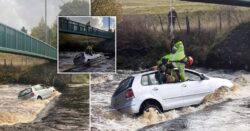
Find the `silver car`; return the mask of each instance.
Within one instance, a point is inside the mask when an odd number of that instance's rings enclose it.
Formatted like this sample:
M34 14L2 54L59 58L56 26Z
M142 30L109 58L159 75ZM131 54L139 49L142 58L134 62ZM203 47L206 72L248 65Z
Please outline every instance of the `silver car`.
M39 100L45 99L51 96L54 91L55 91L54 87L52 87L44 85L38 84L39 85L35 85L27 88L19 92L18 97L18 99L41 99Z
M156 76L157 71L152 71L139 74L133 75L122 81L112 96L111 105L114 109L130 114L141 114L145 111L149 111L149 107L155 109L155 111L162 112L166 110L182 107L199 104L203 101L204 97L214 92L218 88L222 86L232 87L233 83L230 81L225 79L217 78L210 77L198 72L189 69L185 69L186 79L188 79L184 82L168 83L161 84L157 81Z

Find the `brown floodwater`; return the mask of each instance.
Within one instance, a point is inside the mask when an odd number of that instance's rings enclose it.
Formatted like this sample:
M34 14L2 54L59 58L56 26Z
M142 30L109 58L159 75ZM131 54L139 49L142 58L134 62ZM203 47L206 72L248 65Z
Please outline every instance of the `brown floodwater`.
M191 106L170 110L160 114L155 113L153 110L141 116L137 117L132 116L121 113L111 108L110 101L113 93L117 87L120 81L134 73L133 71L117 71L121 74L111 75L95 75L92 77L91 96L91 120L92 124L91 126L92 130L148 130L152 131L159 130L165 131L186 130L190 131L197 130L205 130L224 131L233 129L234 130L250 130L250 113L249 109L250 93L250 73L243 71L237 71L235 72L231 71L219 70L195 69L198 71L203 72L211 76L229 79L234 82L235 85L231 90L226 87L221 87L212 94L207 96L202 104L195 106Z
M97 61L92 62L90 66L74 66L73 60L76 55L80 53L81 52L60 52L59 55L59 71L62 72L66 71L69 72L115 72L115 57L110 56L103 53L101 53L102 55L101 59L95 60Z
M0 112L4 114L0 116L0 121L1 123L0 130L7 131L25 131L44 130L48 131L59 130L88 130L89 126L89 101L88 103L89 95L89 90L88 85L83 85L75 87L69 87L59 88L60 95L58 96L59 93L56 93L57 97L50 101L49 99L38 101L37 100L31 101L17 100L17 93L25 86L21 85L6 85L0 89L0 95L5 98L0 99L1 104L0 105Z

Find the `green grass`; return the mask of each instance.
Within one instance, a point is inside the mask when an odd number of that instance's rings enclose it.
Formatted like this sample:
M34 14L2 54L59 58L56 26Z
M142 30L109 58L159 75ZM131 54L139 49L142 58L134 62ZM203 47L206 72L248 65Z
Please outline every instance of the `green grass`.
M123 12L125 15L132 14L161 14L166 13L169 11L170 5L169 0L117 0L122 4L123 8ZM189 11L187 12L199 11L203 11L218 10L229 7L229 6L213 4L202 3L192 2L186 2L178 0L175 0L174 2L174 6L178 12L184 12ZM234 7L232 8L246 9L248 9L244 7Z

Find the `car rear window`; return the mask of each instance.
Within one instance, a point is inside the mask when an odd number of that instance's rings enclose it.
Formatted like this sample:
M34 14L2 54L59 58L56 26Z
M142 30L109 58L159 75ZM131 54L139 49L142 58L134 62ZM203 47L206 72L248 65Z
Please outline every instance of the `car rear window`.
M23 96L28 94L33 91L32 90L31 88L28 88L24 90L19 93L19 96Z
M135 77L128 77L128 78L124 80L120 83L113 96L115 96L119 94L125 90L132 86L134 78Z

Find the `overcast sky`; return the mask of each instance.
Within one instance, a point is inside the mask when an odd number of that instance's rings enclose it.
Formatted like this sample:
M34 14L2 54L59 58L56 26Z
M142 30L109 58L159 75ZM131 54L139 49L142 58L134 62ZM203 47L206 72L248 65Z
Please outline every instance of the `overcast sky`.
M109 24L108 26L109 17L102 16L92 16L90 17L69 17L71 20L81 23L85 24L89 22L90 20L90 25L97 28L104 30L108 30ZM115 29L116 25L115 23L116 23L115 17L110 17L111 18L110 21L111 29Z
M1 8L0 15L0 22L7 25L19 30L24 26L28 30L29 34L32 27L39 25L38 24L41 19L41 18L45 16L45 0L0 0L0 10ZM52 26L53 22L56 20L56 16L59 14L60 10L60 6L67 2L73 0L47 0L47 10L48 8L47 14L48 22L48 26ZM86 0L84 1L88 1L90 0Z

